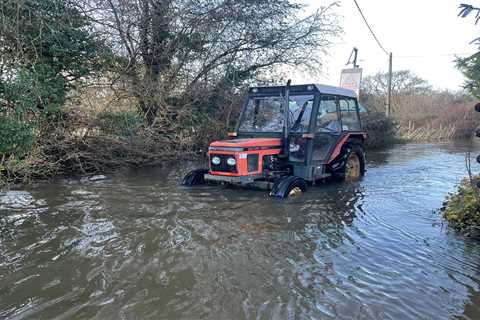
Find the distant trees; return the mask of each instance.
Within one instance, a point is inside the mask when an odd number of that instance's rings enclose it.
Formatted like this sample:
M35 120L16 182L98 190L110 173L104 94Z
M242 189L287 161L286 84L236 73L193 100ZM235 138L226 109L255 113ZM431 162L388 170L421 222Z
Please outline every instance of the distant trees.
M395 110L395 105L398 105L399 99L403 96L420 95L430 91L432 87L426 80L419 77L410 70L401 70L393 72L392 77L392 102L393 110ZM380 72L374 75L365 77L362 81L361 96L361 100L367 105L378 110L383 110L386 101L388 73Z
M406 140L442 140L471 137L476 120L464 92L452 92L445 90L434 90L427 81L417 76L409 70L402 70L393 73L392 86L392 118L398 126L397 134ZM370 111L367 119L373 120L374 130L378 129L376 122L382 123L379 119L383 118L385 103L387 75L382 72L372 76L367 76L363 82L360 94L360 99L363 105ZM367 120L367 129L369 124Z

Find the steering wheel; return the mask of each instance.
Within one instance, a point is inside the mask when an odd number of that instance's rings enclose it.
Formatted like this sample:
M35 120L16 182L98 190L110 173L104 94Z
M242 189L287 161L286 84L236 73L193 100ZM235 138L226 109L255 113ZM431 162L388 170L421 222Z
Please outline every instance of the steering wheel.
M336 121L337 120L331 120L327 122L326 123L319 127L319 129L337 133L338 131L339 130L332 129L328 127L328 126Z

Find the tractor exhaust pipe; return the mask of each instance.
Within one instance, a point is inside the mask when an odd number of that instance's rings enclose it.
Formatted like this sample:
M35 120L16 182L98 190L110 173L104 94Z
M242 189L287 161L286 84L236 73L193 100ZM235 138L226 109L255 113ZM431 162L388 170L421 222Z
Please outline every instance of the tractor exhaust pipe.
M288 159L290 149L289 136L289 104L290 88L291 82L290 78L287 82L285 90L285 98L284 119L284 129L283 127L284 135L283 152L283 156Z

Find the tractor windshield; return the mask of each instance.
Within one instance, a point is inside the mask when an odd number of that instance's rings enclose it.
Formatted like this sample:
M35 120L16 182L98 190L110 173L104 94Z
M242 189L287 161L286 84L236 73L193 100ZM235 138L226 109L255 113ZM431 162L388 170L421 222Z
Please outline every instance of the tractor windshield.
M282 132L284 119L284 98L280 96L270 96L266 97L251 97L249 100L239 127L239 131L250 132ZM291 95L289 100L289 127L292 132L305 132L308 130L313 103L314 99L314 95Z

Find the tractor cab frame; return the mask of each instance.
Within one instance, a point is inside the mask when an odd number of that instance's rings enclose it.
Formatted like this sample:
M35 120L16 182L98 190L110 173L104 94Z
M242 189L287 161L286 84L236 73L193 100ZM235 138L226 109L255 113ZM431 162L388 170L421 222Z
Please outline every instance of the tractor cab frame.
M366 136L362 129L357 98L355 92L342 88L317 84L297 85L291 86L289 82L286 86L256 87L250 88L234 132L229 133L230 140L214 141L209 148L209 168L191 171L183 180L183 185L193 185L209 182L229 183L270 189L272 196L283 197L305 190L307 185L329 177L351 180L360 178L364 173L365 160L363 146Z

